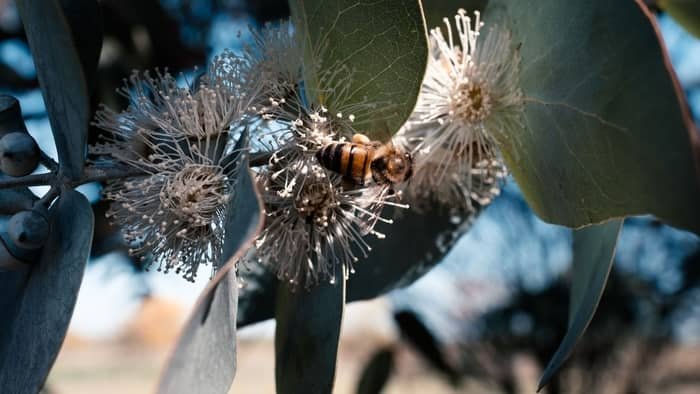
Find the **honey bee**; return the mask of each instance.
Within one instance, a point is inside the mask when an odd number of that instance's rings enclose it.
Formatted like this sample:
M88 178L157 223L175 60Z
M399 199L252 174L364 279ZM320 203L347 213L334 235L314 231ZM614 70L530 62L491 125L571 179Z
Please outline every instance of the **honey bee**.
M413 159L410 153L397 147L391 142L384 144L378 141L373 141L363 134L355 134L350 142L339 142L326 145L316 153L316 157L321 165L327 169L340 174L347 180L359 185L365 185L371 180L378 184L387 185L393 185L401 183L407 180L411 177L413 169Z

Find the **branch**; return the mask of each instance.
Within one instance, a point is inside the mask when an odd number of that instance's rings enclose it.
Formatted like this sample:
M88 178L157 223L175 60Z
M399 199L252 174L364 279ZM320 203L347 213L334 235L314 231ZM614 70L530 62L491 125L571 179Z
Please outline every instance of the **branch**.
M15 188L19 187L48 185L57 187L63 184L73 187L92 182L102 182L129 177L146 176L150 174L141 169L132 167L127 169L115 167L109 167L105 168L97 167L86 167L83 172L83 176L79 179L73 180L66 179L57 171L58 165L53 165L55 162L49 158L44 163L53 170L47 173L35 174L19 177L0 176L0 189ZM272 152L264 152L253 155L250 160L250 167L257 167L267 165L272 156Z
M14 188L24 186L31 186L50 185L54 183L58 178L56 174L52 172L48 172L50 173L35 174L19 177L14 177L4 176L0 178L0 188Z
M37 186L48 185L55 186L64 183L73 187L92 182L99 182L135 176L144 176L149 174L142 170L134 168L129 169L115 168L101 168L89 167L84 169L84 175L80 179L74 180L61 179L63 178L58 172L50 172L19 177L7 177L9 176L0 177L0 189L23 187L24 186Z
M150 174L138 168L129 168L127 169L111 167L113 168L86 167L84 171L84 175L81 179L71 183L73 187L92 182L101 182L118 179L132 177L145 176Z

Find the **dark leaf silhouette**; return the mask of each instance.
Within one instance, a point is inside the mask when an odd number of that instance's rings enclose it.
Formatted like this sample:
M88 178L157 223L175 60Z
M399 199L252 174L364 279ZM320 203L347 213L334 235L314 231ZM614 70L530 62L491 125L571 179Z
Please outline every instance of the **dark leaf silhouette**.
M277 394L318 394L331 393L334 383L339 336L345 300L345 282L341 270L336 270L335 283L324 283L309 291L301 289L291 292L286 283L280 283L276 314L277 324L275 338L275 373Z
M66 189L50 212L49 220L51 231L38 263L33 265L19 298L14 304L15 312L9 329L5 331L0 339L0 386L7 394L36 393L41 389L62 344L71 318L89 253L92 236L93 216L88 202L82 194Z
M361 375L356 392L358 394L380 394L388 381L390 377L391 372L394 367L394 352L393 348L389 347L378 350L372 357L366 366Z
M394 314L394 318L400 330L402 338L412 345L436 370L443 374L455 385L459 380L459 373L447 361L436 339L430 331L413 312L407 311L399 311Z
M83 169L86 147L88 122L90 118L88 89L81 61L77 52L70 27L58 0L33 1L29 0L18 0L17 4L32 53L56 145L62 173L72 179L80 178Z

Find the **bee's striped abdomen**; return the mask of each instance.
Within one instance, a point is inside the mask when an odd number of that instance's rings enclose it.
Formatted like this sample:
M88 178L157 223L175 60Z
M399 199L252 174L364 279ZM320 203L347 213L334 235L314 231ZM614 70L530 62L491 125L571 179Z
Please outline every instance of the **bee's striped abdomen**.
M330 170L342 175L347 179L354 181L356 183L363 184L370 170L371 154L368 148L360 144L348 143L336 143L327 145L317 152L316 156L322 166Z

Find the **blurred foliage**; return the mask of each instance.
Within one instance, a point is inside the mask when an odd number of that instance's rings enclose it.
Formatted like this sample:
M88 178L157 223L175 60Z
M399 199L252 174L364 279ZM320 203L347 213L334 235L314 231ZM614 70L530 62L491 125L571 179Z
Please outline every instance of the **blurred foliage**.
M598 392L641 393L670 392L700 385L700 370L691 352L685 359L677 350L696 340L700 314L697 303L700 298L700 239L677 231L650 219L629 219L622 232L628 245L621 250L594 318L561 371L544 390L549 394ZM573 279L571 270L560 273L551 265L554 261L550 256L523 266L514 266L500 262L501 279L489 279L489 291L504 286L508 295L492 306L480 307L473 295L485 291L478 282L467 282L456 264L450 265L457 294L446 291L444 301L422 300L419 295L405 294L395 310L402 339L445 379L453 383L471 379L484 382L504 393L515 393L537 382L523 382L522 370L523 360L542 371L559 346L560 339L569 327L569 290ZM496 203L498 211L512 207L523 216L524 221L513 221L500 231L502 235L527 233L529 211L518 207L519 197L508 194ZM543 271L547 278L541 286L528 285L528 278ZM457 327L452 334L445 335L449 327Z
M668 13L682 25L689 32L699 38L700 38L700 2L693 0L657 0L654 5Z

